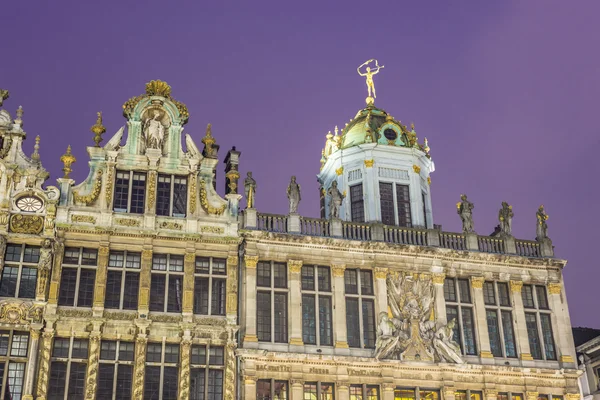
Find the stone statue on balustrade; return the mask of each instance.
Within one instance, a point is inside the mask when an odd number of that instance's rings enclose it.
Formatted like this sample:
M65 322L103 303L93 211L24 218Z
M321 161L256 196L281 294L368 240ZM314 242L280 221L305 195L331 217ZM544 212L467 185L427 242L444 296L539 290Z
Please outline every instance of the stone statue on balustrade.
M433 315L433 310L435 295L432 281L430 276L406 273L402 274L390 274L386 280L387 287L389 312L380 312L378 320L376 347L374 351L374 356L377 360L384 359L393 359L423 361L428 362L448 362L462 364L460 345L453 340L456 324L455 320L451 320L448 324L437 327Z
M338 190L337 185L337 181L333 181L331 186L328 190L328 194L330 197L329 210L329 214L330 218L339 218L339 212L343 201L346 196Z
M503 236L512 236L512 218L514 215L512 208L507 202L502 202L502 207L499 211L498 217L500 224L500 234Z
M474 207L473 203L467 200L467 196L463 193L461 196L461 201L457 205L457 211L462 221L463 233L470 233L474 232L474 226L473 222L472 211Z
M300 192L301 188L299 184L296 181L296 177L293 175L287 189L287 196L289 200L289 214L296 214L298 211L299 202L301 201L301 196Z
M244 181L245 193L247 208L255 208L255 193L257 185L255 181L252 176L252 172L247 172L247 176Z
M544 205L541 205L538 209L536 215L537 219L536 232L536 240L541 241L548 239L548 227L546 222L550 216L545 212Z

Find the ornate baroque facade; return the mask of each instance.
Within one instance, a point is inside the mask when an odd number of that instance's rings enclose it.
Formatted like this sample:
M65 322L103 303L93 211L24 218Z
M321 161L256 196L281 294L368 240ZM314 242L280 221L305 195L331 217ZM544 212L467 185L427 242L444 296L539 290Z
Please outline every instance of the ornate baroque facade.
M574 348L562 275L566 261L554 258L543 207L538 210L537 241L517 240L511 234L512 207L502 205L499 235L479 236L473 228L472 205L465 196L457 206L465 232L448 233L433 224L430 188L434 167L426 140L420 144L413 126L408 128L374 104L373 72L366 72L369 94L367 104L345 128L327 136L318 177L321 187L321 219L298 216L301 189L293 178L287 192L291 202L289 215L264 214L256 211L256 183L250 174L244 183L248 206L239 214L238 171L239 152L232 148L225 158L226 198L219 197L214 188L218 146L209 125L200 150L183 128L189 117L187 106L171 97L171 88L161 80L148 83L145 92L122 105L127 124L103 145L102 114L92 128L95 146L89 146L89 176L79 184L69 177L75 162L70 146L62 157L64 175L55 186L43 186L50 174L41 166L38 136L32 156L23 154L23 111L20 107L15 117L0 109L0 381L0 399L320 399L542 400L579 398Z

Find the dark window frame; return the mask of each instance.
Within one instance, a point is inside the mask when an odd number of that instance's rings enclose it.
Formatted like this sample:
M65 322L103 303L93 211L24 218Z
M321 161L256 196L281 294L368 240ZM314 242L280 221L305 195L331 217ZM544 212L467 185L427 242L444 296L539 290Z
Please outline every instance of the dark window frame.
M334 346L333 333L333 297L331 279L331 270L328 266L312 265L303 265L301 271L302 280L301 289L302 303L301 307L302 311L302 334L304 345ZM306 278L311 272L313 278L310 282ZM308 308L308 304L312 304L312 313Z
M81 247L69 247L65 249L61 271L61 277L58 302L58 306L66 306L92 308L93 302L98 262L98 249ZM74 259L75 253L78 253L77 260Z
M454 335L454 340L460 344L462 355L477 355L478 350L477 335L473 297L471 292L472 288L468 279L458 278L446 278L444 282L444 298L446 305L446 316L449 323L450 321L449 315L453 314L456 309L456 313L453 315L456 320Z
M157 189L156 210L156 214L160 216L166 216L184 218L187 214L188 192L188 177L184 175L164 174L159 173L157 177Z
M373 271L365 269L346 269L344 272L344 289L346 308L346 325L348 345L352 348L371 349L375 347L375 333L376 329L375 314L375 292L373 287L374 283L372 276ZM370 275L370 286L364 284L363 280ZM369 313L374 314L369 317Z
M350 199L350 206L351 222L365 222L365 216L364 195L363 182L356 184L349 187Z
M121 213L144 214L146 203L145 199L147 190L148 177L146 172L134 171L117 170L115 176L114 192L112 208L114 212ZM126 182L119 181L121 180L126 181Z
M41 247L25 244L21 244L7 243L4 256L4 264L0 278L0 297L4 297L30 299L36 299L37 283L37 276L40 251ZM14 256L18 255L18 259Z
M288 294L289 296L287 266L284 264L271 261L259 261L257 265L257 304L256 308L257 322L257 334L259 342L284 343L289 343Z

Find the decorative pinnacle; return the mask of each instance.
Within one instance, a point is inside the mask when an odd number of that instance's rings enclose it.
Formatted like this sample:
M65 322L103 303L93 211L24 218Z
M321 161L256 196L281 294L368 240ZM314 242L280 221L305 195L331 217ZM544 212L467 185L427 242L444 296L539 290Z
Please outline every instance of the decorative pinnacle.
M40 146L39 145L40 141L40 137L38 134L35 139L34 151L32 154L31 158L34 160L40 160L39 151Z
M106 128L103 126L102 119L102 112L98 112L97 114L97 118L96 123L92 126L90 130L94 133L94 137L95 147L100 147L99 145L102 140L102 134L106 132Z
M202 139L201 141L205 146L205 157L212 158L216 158L216 152L213 146L216 142L216 141L212 135L212 127L210 123L207 126L205 135Z
M16 112L16 116L18 117L14 121L17 125L22 126L23 120L22 122L22 117L24 112L22 106L19 106L19 107Z
M71 165L76 162L76 159L74 155L72 155L71 148L70 144L68 146L65 154L61 156L60 160L64 165L63 170L64 174L63 179L68 179L69 175L72 171Z
M3 101L9 98L9 91L4 89L0 89L0 106L4 105L3 104Z

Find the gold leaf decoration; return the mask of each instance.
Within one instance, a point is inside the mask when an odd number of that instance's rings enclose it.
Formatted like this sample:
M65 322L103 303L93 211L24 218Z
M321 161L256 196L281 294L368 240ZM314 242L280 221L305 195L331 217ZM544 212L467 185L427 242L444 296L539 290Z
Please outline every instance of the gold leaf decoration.
M205 181L201 179L200 184L200 201L201 205L205 212L212 215L222 215L225 210L226 206L227 205L223 205L219 207L215 207L211 206L208 202L207 194L205 186Z
M94 183L92 190L89 194L85 195L80 195L78 191L73 191L73 198L76 203L82 203L89 206L95 202L98 198L101 191L102 183L102 174L103 174L102 170L99 170L96 175Z

